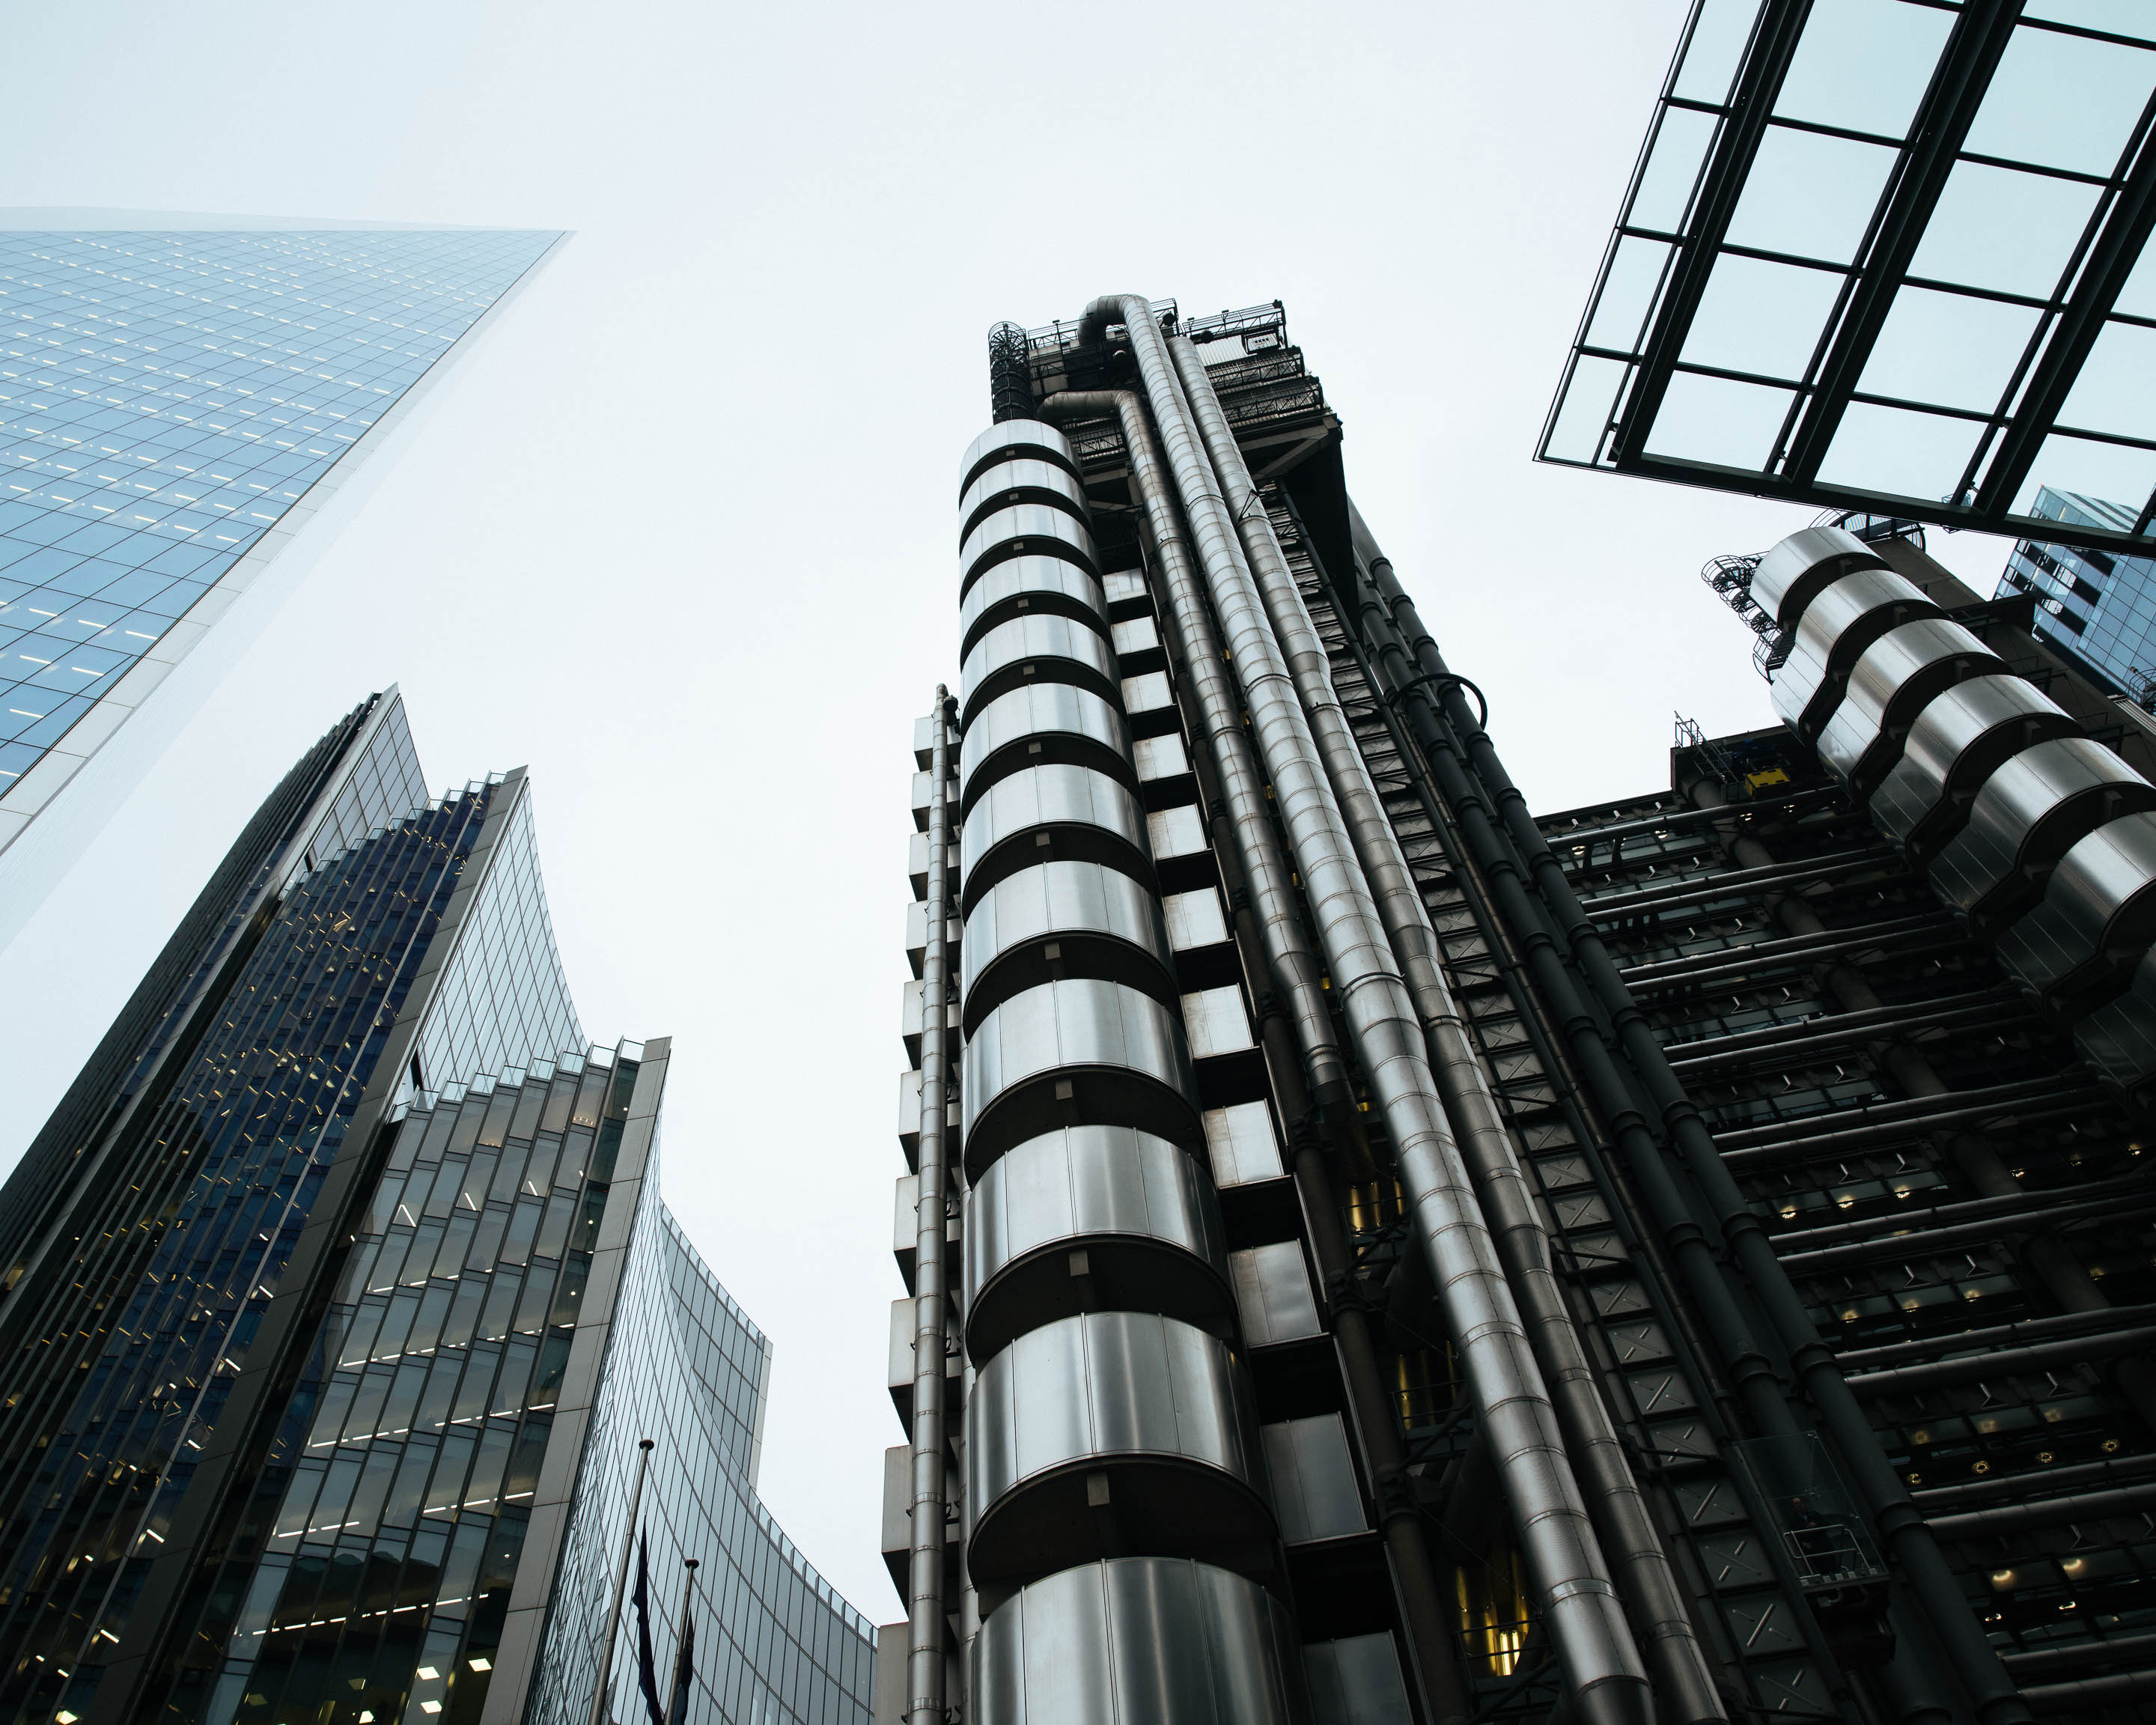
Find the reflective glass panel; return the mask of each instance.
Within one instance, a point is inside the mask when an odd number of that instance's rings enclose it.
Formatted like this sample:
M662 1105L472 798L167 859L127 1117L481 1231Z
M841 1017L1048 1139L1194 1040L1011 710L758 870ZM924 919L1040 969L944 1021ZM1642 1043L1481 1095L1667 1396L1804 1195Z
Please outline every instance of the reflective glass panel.
M1906 285L1897 295L1858 384L1859 392L1917 402L1989 411L1997 404L2035 330L2040 313L2032 308Z
M2058 415L2058 424L2075 429L2112 433L2147 440L2156 440L2156 330L2113 321L2103 326Z
M1819 471L1822 482L1929 500L1943 499L1954 490L1984 429L1979 422L1855 402L1848 407Z
M1774 454L1774 444L1795 393L1790 390L1681 372L1671 378L1649 444L1649 454L1727 465L1763 468Z
M2110 175L2156 84L2156 50L2126 48L2023 25L2015 31L1964 145L1966 152L2092 174Z
M1815 0L1775 105L1775 116L1900 139L1906 136L1953 24L1953 13L1908 5L1902 0Z
M1845 278L1836 273L1725 254L1717 259L1696 313L1682 353L1683 362L1796 381L1803 378Z
M1955 164L1911 263L1912 275L2047 299L2057 286L2096 208L2099 188L2079 182L1964 160Z
M1587 346L1637 352L1645 327L1671 247L1666 243L1628 236L1619 242L1588 337Z
M185 614L206 624L223 613L203 598L372 429L558 237L544 232L295 230L280 232L0 232L0 637L28 632L0 653L0 711L26 750L0 762L0 793L107 695Z
M1656 141L1643 170L1629 218L1632 227L1674 234L1680 229L1717 123L1712 116L1691 110L1669 108L1663 110Z
M1898 156L1892 147L1768 126L1732 218L1727 239L1734 244L1842 264L1852 261Z
M1674 86L1675 95L1719 105L1726 100L1758 12L1758 0L1705 0Z

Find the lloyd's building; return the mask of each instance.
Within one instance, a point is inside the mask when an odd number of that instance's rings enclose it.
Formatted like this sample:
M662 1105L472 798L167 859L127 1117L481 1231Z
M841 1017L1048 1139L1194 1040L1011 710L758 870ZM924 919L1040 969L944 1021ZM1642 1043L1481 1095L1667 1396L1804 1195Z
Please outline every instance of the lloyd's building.
M1775 545L1670 548L1739 614L1764 683L1758 729L1724 737L1680 724L1667 783L1584 809L1535 813L1505 768L1481 691L1451 665L1349 489L1336 413L1276 303L1201 317L1133 294L989 336L991 424L958 462L956 680L917 723L899 1194L884 1546L910 1614L877 1639L876 1719L1009 1725L1848 1720L1863 1725L2128 1725L2156 1701L2156 674L2128 675L2150 629L2104 624L2156 547L2156 315L2144 246L2156 223L2156 23L2131 6L1705 2L1692 8L1539 452L1548 461L1800 503ZM1934 557L1942 526L2024 542L1989 601Z

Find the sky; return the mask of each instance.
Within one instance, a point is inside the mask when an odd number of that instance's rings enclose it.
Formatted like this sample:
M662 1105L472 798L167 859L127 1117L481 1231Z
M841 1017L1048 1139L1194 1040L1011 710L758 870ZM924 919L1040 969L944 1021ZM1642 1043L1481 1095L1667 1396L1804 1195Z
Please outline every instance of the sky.
M305 747L369 690L400 683L423 764L437 788L528 765L554 927L588 1034L675 1040L663 1137L665 1192L690 1237L777 1348L761 1483L803 1551L873 1620L902 1615L878 1551L882 1450L904 1439L884 1386L887 1307L903 1291L891 1255L912 719L957 673L957 463L988 419L983 335L992 322L1072 317L1100 293L1137 292L1199 312L1278 300L1343 424L1349 487L1454 665L1487 692L1493 737L1537 809L1571 808L1663 787L1674 713L1722 733L1774 722L1743 629L1697 578L1712 556L1762 550L1810 519L1792 507L1534 465L1531 454L1682 21L1681 0L1174 4L1106 13L996 5L767 7L382 0L362 10L246 0L179 10L126 0L16 15L0 141L11 203L567 228L575 233L454 373L362 509L23 933L0 957L0 1168L12 1166L250 812ZM2006 543L1933 533L1933 554L1988 594Z

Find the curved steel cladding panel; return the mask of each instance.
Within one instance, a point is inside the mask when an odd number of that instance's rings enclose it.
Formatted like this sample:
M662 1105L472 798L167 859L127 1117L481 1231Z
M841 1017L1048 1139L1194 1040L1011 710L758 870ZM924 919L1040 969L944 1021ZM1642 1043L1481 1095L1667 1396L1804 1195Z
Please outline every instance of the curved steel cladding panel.
M1089 978L1053 982L1014 996L988 1013L968 1043L963 1065L963 1134L968 1178L977 1182L999 1155L1015 1144L1064 1126L1106 1124L1132 1126L1190 1146L1202 1142L1196 1083L1179 1012L1126 985Z
M1100 572L1096 550L1089 527L1062 510L1041 504L1024 504L997 510L983 518L963 537L960 554L962 599L983 571L1009 558L1029 554L1063 558L1098 578Z
M988 629L967 649L961 671L961 726L971 726L975 709L1013 691L1049 682L1065 683L1084 688L1112 704L1121 701L1116 660L1109 641L1091 627L1069 617L1050 614L1020 614Z
M962 653L969 654L982 634L1012 618L1039 614L1063 615L1081 622L1106 639L1111 638L1105 596L1100 580L1078 565L1055 557L1025 555L993 564L968 588L961 605Z
M2151 952L2135 967L2127 988L2113 999L2089 1014L2074 1030L2075 1045L2086 1059L2108 1079L2132 1091L2156 1080L2156 952Z
M2034 906L2053 867L2071 846L2102 824L2124 814L2156 807L2156 789L2107 749L2084 737L2066 737L2040 743L2008 759L1990 775L1972 803L1967 824L1932 863L1928 877L1943 898L1966 914L1980 933L1992 932Z
M968 1036L988 1011L1018 992L1066 976L1086 976L1125 983L1174 1008L1179 999L1173 952L1160 905L1152 891L1127 875L1092 860L1065 859L1020 870L988 887L966 918L962 989Z
M1275 1573L1277 1546L1253 1399L1236 1354L1219 1338L1170 1317L1111 1311L1068 1317L1019 1337L978 1369L968 1406L967 1568L978 1589L1013 1586L1105 1556L1131 1554L1199 1558L1262 1580Z
M984 790L1002 778L1031 767L1068 763L1092 768L1136 789L1137 783L1127 726L1119 706L1091 691L1062 682L1046 682L1018 688L982 706L968 726L959 750L960 809L968 812Z
M2071 846L2052 872L2041 904L2000 937L1996 955L2018 978L2038 991L2054 1010L2068 1018L2080 1017L2121 990L2156 937L2156 813L2137 812L2098 827Z
M1211 1182L1193 1156L1165 1139L1126 1127L1089 1126L1067 1128L1019 1143L991 1166L966 1198L965 1310L968 1356L978 1363L998 1353L1017 1336L1090 1310L1163 1313L1225 1339L1235 1333L1235 1311L1228 1277L1225 1237Z
M1020 456L986 467L965 490L960 501L961 540L985 516L997 509L1034 503L1063 510L1081 523L1091 525L1087 501L1079 480L1065 467L1045 460Z
M2006 672L2004 662L1968 629L1941 616L1907 622L1887 631L1860 656L1850 674L1845 696L1820 734L1817 752L1829 769L1845 779L1858 798L1868 798L1898 759L1909 728L1938 692L1976 676Z
M971 807L961 827L962 913L968 914L990 888L1014 872L1051 860L1097 860L1150 886L1154 880L1144 812L1133 792L1116 779L1086 766L1057 764L1029 768L990 784Z
M1750 596L1786 630L1794 630L1813 598L1833 583L1861 569L1885 569L1886 562L1868 546L1843 529L1829 526L1804 529L1787 537L1760 557L1749 583Z
M1203 1563L1155 1558L1124 1558L1064 1571L1023 1589L985 1619L973 1645L974 1725L1308 1725L1311 1717L1291 1617L1281 1603L1264 1589L1229 1571ZM1182 1658L1163 1659L1164 1647L1180 1649Z
M1075 478L1079 476L1079 465L1066 437L1058 428L1034 419L1014 419L995 424L974 439L962 458L958 491L962 498L984 470L995 465L1029 459L1045 461L1060 467Z
M1779 716L1807 742L1815 742L1841 698L1850 673L1862 654L1886 632L1915 618L1939 616L1939 608L1910 583L1889 570L1876 567L1846 575L1821 590L1804 609L1789 659L1773 680L1773 703Z
M1976 677L1935 696L1917 717L1904 740L1902 757L1872 798L1869 809L1876 824L1922 863L1958 831L1979 790L2003 762L2039 742L2078 734L2079 726L2049 698L2018 675L1999 674Z

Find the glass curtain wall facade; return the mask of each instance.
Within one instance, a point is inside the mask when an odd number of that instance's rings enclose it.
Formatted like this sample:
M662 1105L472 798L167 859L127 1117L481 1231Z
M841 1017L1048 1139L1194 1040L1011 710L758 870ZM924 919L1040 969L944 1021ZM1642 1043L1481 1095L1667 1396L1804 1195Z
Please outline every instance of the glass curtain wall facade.
M218 1671L187 1671L171 1715L208 1721L589 1720L618 1567L632 1532L626 1505L643 1436L655 1440L635 1527L654 1577L647 1608L626 1615L613 1670L613 1719L641 1711L639 1644L653 1645L661 1702L670 1694L685 1556L699 1557L693 1719L852 1725L866 1718L870 1630L798 1554L757 1500L753 1483L769 1346L704 1266L659 1197L655 1117L669 1046L660 1042L574 1054L417 1101L397 1126L249 1518L267 1538L228 1555L190 1644L225 1650Z
M379 1081L393 1089L439 999L466 925L492 916L504 929L546 928L530 916L529 790L521 771L413 807L417 765L394 691L363 705L304 760L245 834L6 1188L13 1255L0 1322L7 1359L5 1532L0 1534L0 1640L10 1651L2 1705L89 1713L110 1662L157 1626L157 1563L220 1481L233 1434L258 1417L259 1337L326 1188L337 1184L347 1135ZM550 944L519 950L494 999L531 1002L530 1019L575 1043L582 1039ZM515 1020L487 1033L526 1058Z
M654 1643L662 1695L675 1671L684 1557L701 1560L689 1719L863 1725L868 1712L871 1631L794 1549L755 1495L771 1347L703 1266L660 1198L656 1137L668 1045L587 1048L553 945L521 769L429 803L395 691L362 702L307 753L238 841L0 1198L10 1262L0 1302L0 1717L113 1724L588 1719L639 1436L655 1445L637 1523L657 1579L624 1627L613 1690L629 1717Z
M260 936L264 918L291 879L427 800L427 793L398 690L394 687L363 702L316 744L265 802L223 860L8 1179L0 1211L0 1292L12 1290L28 1266L23 1253L46 1214L44 1204L157 1068L174 1040L188 1040L213 978L236 952L244 954Z
M1681 741L1673 793L1537 820L1496 753L1480 691L1451 667L1346 489L1336 423L1276 305L1195 320L1132 296L989 341L997 425L967 453L961 501L961 683L917 727L904 1076L889 1384L906 1440L886 1454L884 1552L911 1615L879 1632L875 1717L895 1722L942 1696L971 1725L1048 1721L1667 1719L2134 1719L2156 1690L2144 1551L2156 1433L2143 1142L2155 1086L2156 729L1927 557L1911 523L1864 519L1709 569L1758 615L1782 732Z
M655 1141L644 1175L594 1405L523 1718L534 1725L580 1725L589 1717L610 1593L632 1527L628 1515L640 1437L655 1440L634 1529L649 1556L650 1633L663 1706L681 1631L683 1559L698 1559L690 1613L695 1623L696 1673L688 1717L711 1722L798 1722L798 1725L868 1725L875 1630L798 1552L757 1496L755 1482L770 1346L720 1286L658 1198ZM616 1640L607 1717L641 1717L636 1612L629 1608Z
M270 603L258 599L237 631L226 616L417 399L418 390L562 236L538 231L294 229L281 231L0 231L0 940L11 934L145 763L153 758ZM126 741L100 774L67 788L169 676L213 639L218 643Z

